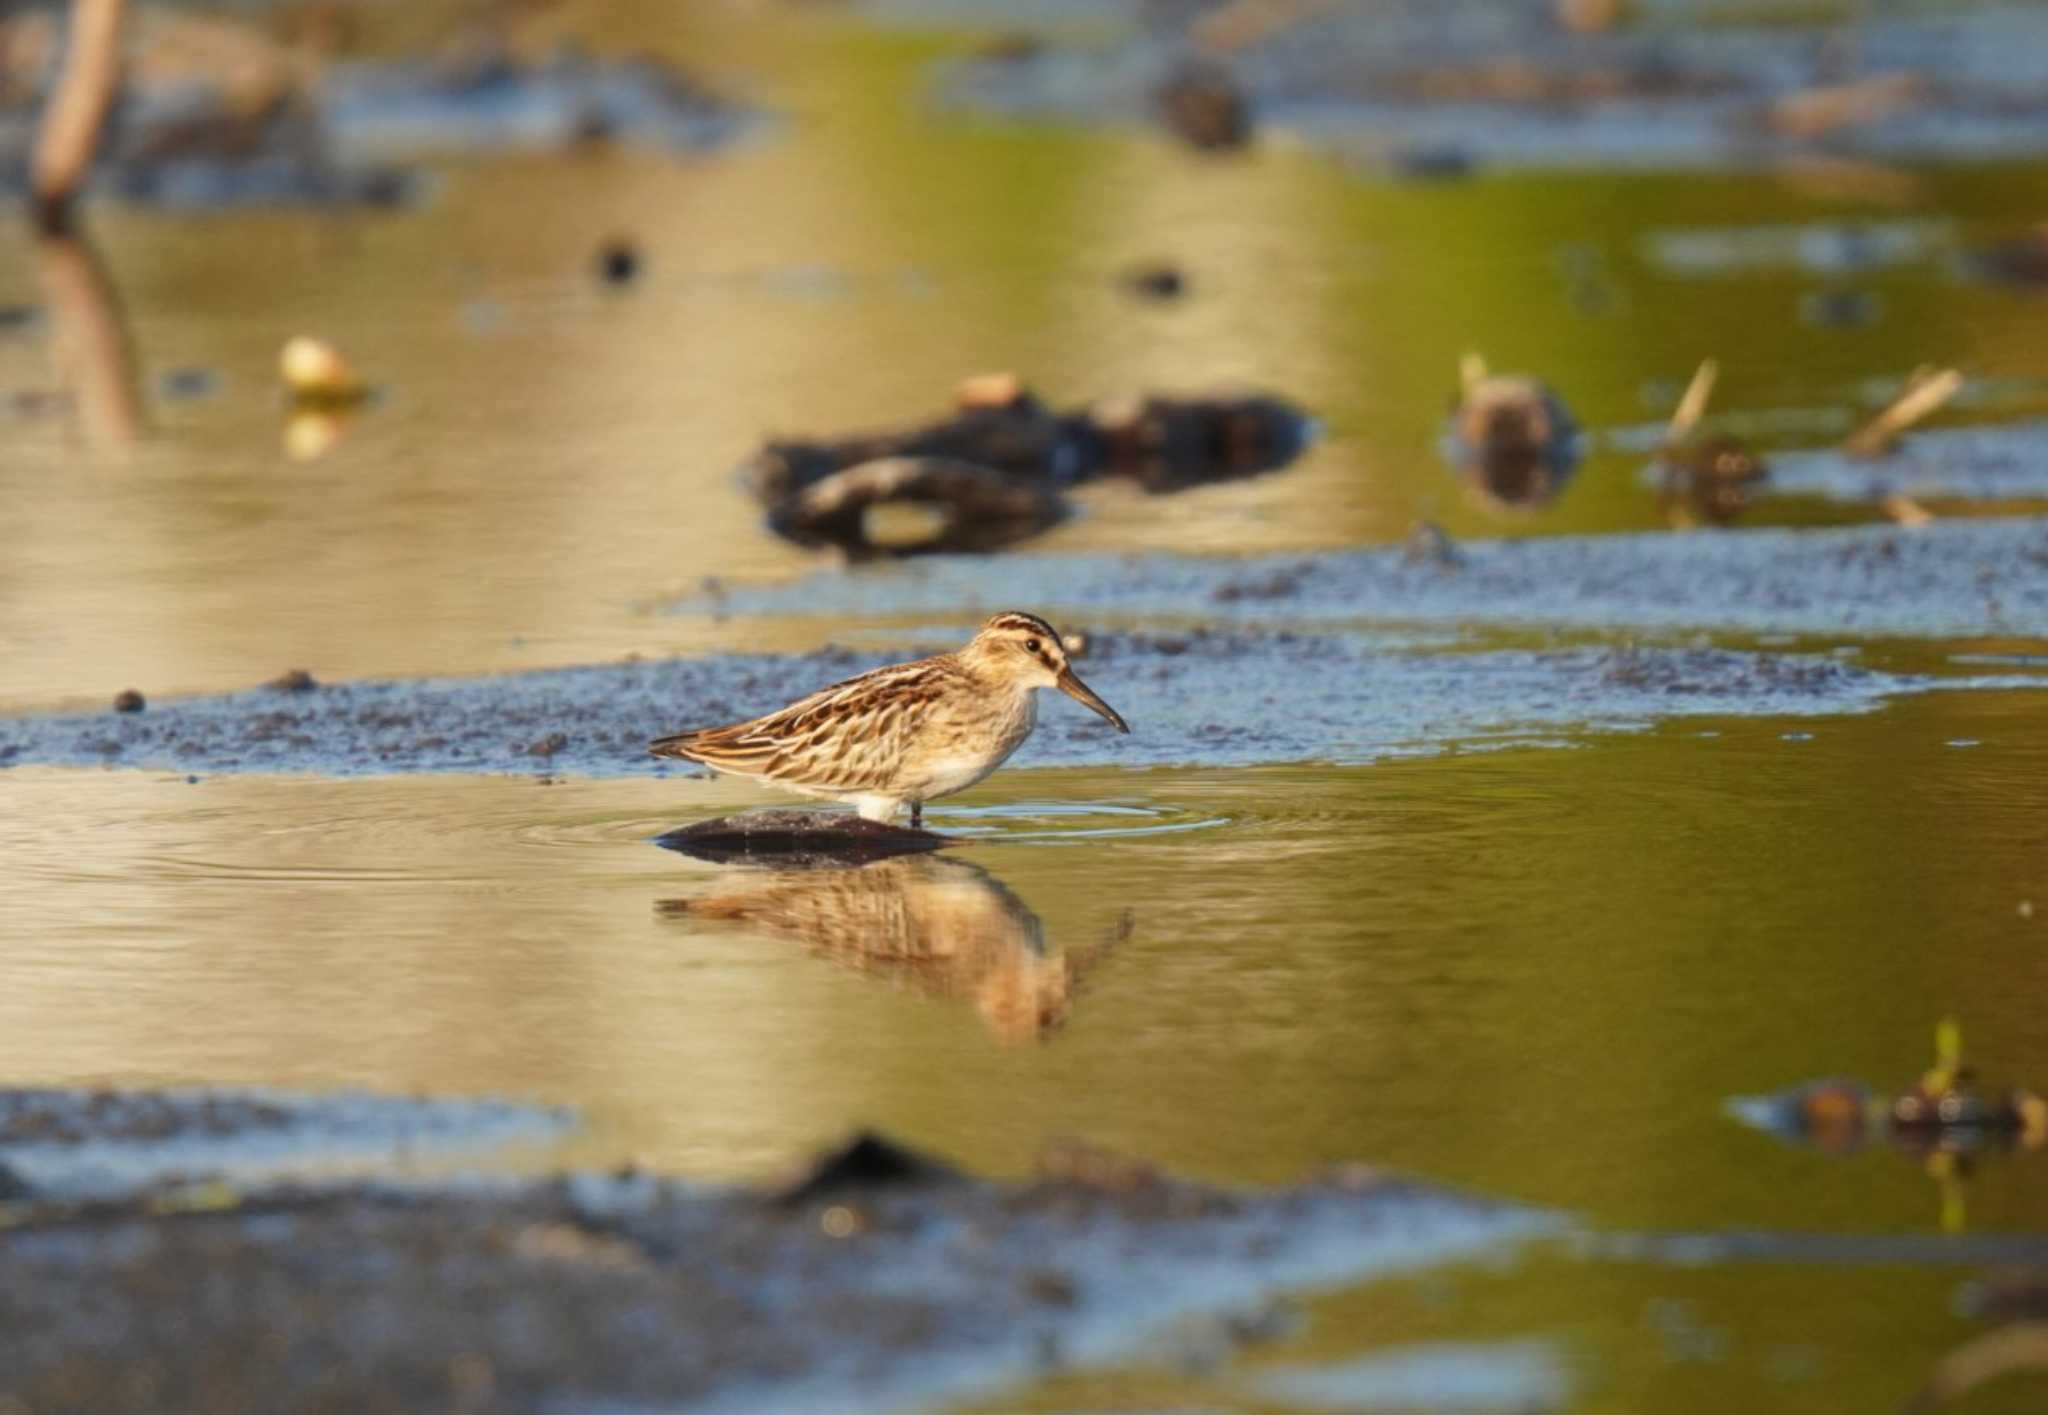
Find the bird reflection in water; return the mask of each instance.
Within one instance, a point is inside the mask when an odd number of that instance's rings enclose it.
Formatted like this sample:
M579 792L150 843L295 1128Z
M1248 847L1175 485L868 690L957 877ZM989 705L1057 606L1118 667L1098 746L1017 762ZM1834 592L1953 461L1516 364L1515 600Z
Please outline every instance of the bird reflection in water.
M843 965L938 996L970 1001L998 1041L1015 1044L1042 1038L1065 1022L1082 976L1132 931L1129 911L1097 943L1081 948L1048 948L1041 919L1006 886L980 866L936 854L887 859L853 868L776 869L748 875L749 888L693 898L662 900L656 906L660 916L680 920L733 923L787 937Z

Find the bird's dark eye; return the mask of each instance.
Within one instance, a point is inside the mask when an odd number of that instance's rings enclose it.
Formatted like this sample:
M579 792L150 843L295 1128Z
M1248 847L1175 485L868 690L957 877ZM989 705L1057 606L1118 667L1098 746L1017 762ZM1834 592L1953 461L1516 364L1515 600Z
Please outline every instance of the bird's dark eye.
M1040 641L1036 638L1029 638L1024 645L1028 652L1037 653L1041 646Z

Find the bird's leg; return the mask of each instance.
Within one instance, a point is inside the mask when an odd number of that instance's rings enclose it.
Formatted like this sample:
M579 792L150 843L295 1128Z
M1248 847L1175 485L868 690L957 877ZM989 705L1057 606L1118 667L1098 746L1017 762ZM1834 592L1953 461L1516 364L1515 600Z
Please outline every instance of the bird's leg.
M922 829L922 801L912 801L911 826L915 829Z

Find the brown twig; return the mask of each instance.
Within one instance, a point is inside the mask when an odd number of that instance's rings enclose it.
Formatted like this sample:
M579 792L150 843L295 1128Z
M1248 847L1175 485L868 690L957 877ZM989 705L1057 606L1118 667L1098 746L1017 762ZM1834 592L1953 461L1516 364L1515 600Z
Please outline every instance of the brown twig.
M66 45L61 71L41 121L32 161L33 214L38 226L47 233L61 233L69 227L71 207L96 153L104 121L118 87L122 20L127 0L72 0Z

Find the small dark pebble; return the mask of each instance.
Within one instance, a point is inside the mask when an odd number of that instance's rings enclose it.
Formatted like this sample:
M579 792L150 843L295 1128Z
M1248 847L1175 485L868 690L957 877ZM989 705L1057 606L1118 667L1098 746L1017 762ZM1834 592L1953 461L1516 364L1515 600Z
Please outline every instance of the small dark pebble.
M1880 313L1880 301L1874 293L1855 290L1810 291L1799 300L1799 316L1804 323L1817 328L1861 328L1875 323Z
M1145 298L1164 300L1176 298L1186 293L1188 282L1184 272L1178 267L1170 263L1160 262L1136 266L1126 271L1120 278L1121 285L1130 293Z
M131 688L124 690L117 694L113 701L113 710L120 713L140 713L146 708L146 700L140 692Z
M158 379L158 390L161 396L174 400L192 400L210 396L219 386L219 377L211 370L199 367L184 367L165 371Z
M599 249L596 262L597 273L603 283L613 286L624 286L634 281L641 271L642 259L638 249L624 238L606 241Z
M316 690L320 686L308 670L295 668L264 684L265 689L278 692L302 693Z

